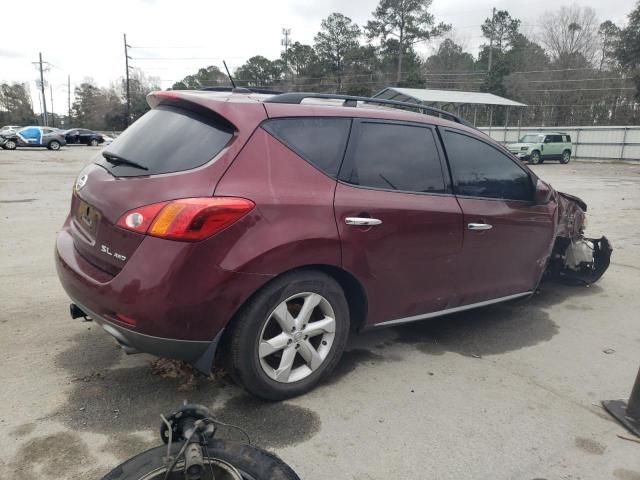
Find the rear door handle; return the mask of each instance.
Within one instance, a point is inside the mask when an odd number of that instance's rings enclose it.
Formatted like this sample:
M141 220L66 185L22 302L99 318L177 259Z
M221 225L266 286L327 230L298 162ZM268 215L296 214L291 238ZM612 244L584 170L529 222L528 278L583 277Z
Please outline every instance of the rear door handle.
M382 222L380 219L365 217L346 217L344 222L348 225L361 226L374 226L382 224Z
M471 230L489 230L493 228L492 225L484 223L469 223L468 225L468 229Z

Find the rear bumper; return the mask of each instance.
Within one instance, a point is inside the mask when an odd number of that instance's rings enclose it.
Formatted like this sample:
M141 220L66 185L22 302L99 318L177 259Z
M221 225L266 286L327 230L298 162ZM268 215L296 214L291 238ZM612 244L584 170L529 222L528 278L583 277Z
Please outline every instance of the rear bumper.
M76 249L67 224L59 233L56 241L55 260L59 280L70 298L125 346L155 355L189 360L197 357L216 338L246 299L272 277L265 275L244 274L221 269L211 258L211 249L203 244L188 244L150 237L145 238L117 275L111 275L88 262Z
M123 327L102 317L76 301L72 299L77 305L109 334L114 338L127 354L131 354L143 352L158 356L182 360L193 363L195 363L204 355L211 343L210 341L200 341L180 340L153 336L140 333Z

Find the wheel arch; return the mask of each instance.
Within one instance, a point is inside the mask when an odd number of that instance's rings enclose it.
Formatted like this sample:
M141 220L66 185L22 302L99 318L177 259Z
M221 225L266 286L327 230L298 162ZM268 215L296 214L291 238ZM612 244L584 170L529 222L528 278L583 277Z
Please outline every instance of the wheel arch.
M324 264L309 264L284 271L270 279L255 291L239 306L225 326L222 334L216 354L216 358L224 357L229 338L232 334L235 325L244 307L257 295L270 284L283 276L294 272L309 271L314 271L323 273L334 279L343 289L349 310L350 318L350 329L351 333L359 332L365 326L368 312L368 301L366 292L360 281L351 273L337 266Z

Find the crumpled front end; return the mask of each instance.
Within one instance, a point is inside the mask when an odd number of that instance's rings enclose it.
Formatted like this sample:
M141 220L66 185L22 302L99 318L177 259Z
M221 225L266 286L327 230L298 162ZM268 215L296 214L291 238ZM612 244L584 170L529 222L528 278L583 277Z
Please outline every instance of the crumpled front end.
M587 285L596 282L608 269L612 252L612 246L606 237L596 238L590 238L583 236L586 225L586 217L587 205L579 198L559 191L557 195L558 209L558 222L555 242L545 276L576 284L582 284Z

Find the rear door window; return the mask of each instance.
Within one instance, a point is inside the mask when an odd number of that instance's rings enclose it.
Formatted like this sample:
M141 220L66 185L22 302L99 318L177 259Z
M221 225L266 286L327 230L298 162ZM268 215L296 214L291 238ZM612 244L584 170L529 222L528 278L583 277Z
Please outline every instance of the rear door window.
M448 129L443 134L448 159L454 184L454 190L457 195L475 197L511 200L531 201L533 197L533 188L531 179L526 171L507 155L496 148L471 136Z
M367 121L360 121L354 128L352 135L353 149L350 145L349 153L340 175L342 181L359 186L398 191L426 193L445 193L445 184L439 154L432 128L414 125Z
M161 106L146 113L112 142L104 151L138 164L146 168L145 170L120 163L115 165L102 159L97 162L116 176L125 177L142 176L177 172L193 169L205 164L218 155L231 139L233 135L233 127L221 117L205 117L187 110L166 106Z
M340 118L314 117L316 118L282 118L269 120L261 125L265 130L304 159L331 177L336 178L343 158L349 134L352 119Z

